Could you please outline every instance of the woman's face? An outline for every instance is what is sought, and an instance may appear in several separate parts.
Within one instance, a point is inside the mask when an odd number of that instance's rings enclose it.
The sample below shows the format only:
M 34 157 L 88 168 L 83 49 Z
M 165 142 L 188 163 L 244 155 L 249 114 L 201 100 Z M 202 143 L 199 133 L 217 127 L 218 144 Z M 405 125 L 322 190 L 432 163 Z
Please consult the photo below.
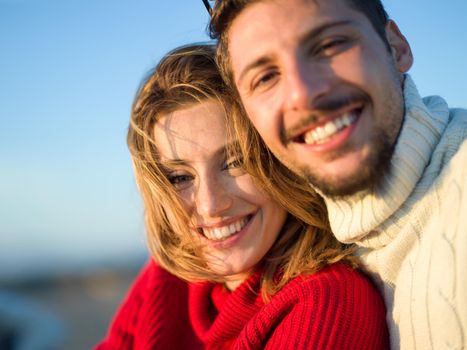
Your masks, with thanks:
M 176 189 L 191 220 L 192 233 L 200 243 L 210 267 L 217 274 L 228 277 L 227 287 L 233 289 L 247 277 L 251 269 L 264 257 L 275 241 L 285 221 L 286 213 L 283 209 L 256 186 L 249 174 L 245 173 L 241 167 L 241 159 L 229 156 L 226 147 L 229 141 L 225 123 L 225 113 L 220 104 L 212 99 L 168 114 L 158 120 L 155 126 L 155 140 L 161 156 L 161 163 L 169 180 Z

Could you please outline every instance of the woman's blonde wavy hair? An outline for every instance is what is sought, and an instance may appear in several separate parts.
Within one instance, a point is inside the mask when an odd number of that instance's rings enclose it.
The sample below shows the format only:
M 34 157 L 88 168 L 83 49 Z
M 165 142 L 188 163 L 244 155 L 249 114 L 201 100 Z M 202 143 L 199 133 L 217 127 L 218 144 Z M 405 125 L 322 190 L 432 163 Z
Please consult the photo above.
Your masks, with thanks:
M 144 202 L 146 227 L 150 252 L 158 264 L 180 278 L 189 281 L 207 281 L 224 282 L 225 278 L 214 273 L 207 265 L 200 248 L 195 244 L 188 225 L 189 219 L 172 184 L 168 180 L 158 160 L 158 151 L 154 141 L 154 126 L 158 119 L 174 111 L 208 100 L 216 100 L 223 106 L 232 123 L 227 124 L 232 135 L 238 135 L 239 149 L 229 150 L 243 153 L 245 170 L 251 174 L 259 186 L 289 213 L 281 232 L 273 246 L 263 260 L 262 294 L 266 301 L 289 281 L 300 274 L 311 274 L 330 264 L 341 261 L 356 267 L 356 259 L 351 254 L 351 250 L 339 243 L 331 233 L 324 202 L 305 181 L 299 178 L 282 165 L 267 148 L 246 117 L 242 109 L 222 80 L 215 62 L 215 47 L 210 44 L 195 44 L 175 49 L 166 55 L 143 82 L 134 100 L 127 140 L 134 168 L 135 177 Z

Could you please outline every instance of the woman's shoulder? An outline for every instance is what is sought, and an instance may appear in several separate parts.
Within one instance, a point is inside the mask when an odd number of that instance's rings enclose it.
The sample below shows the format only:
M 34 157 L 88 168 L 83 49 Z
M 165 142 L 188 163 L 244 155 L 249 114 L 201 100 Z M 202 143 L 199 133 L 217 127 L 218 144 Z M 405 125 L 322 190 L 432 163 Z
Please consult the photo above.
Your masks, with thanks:
M 295 278 L 284 287 L 280 293 L 292 293 L 298 298 L 305 298 L 309 300 L 309 292 L 316 296 L 322 294 L 328 295 L 329 297 L 363 293 L 367 293 L 374 294 L 376 298 L 380 298 L 378 292 L 372 282 L 360 271 L 343 263 L 336 263 L 325 267 L 315 273 L 307 275 L 301 275 Z
M 265 325 L 269 325 L 273 330 L 269 329 L 268 348 L 332 349 L 350 348 L 367 349 L 386 349 L 388 345 L 388 335 L 385 320 L 385 307 L 382 299 L 375 287 L 361 272 L 341 263 L 337 263 L 326 267 L 314 274 L 299 276 L 287 284 L 281 291 L 274 295 L 259 313 L 249 329 L 244 332 L 253 334 Z
M 313 274 L 298 276 L 287 284 L 284 288 L 271 298 L 271 307 L 282 310 L 283 314 L 296 313 L 302 314 L 307 313 L 311 315 L 323 315 L 331 313 L 333 317 L 345 319 L 348 321 L 367 316 L 385 319 L 385 307 L 384 302 L 379 292 L 373 284 L 362 272 L 343 263 L 337 263 L 328 266 Z
M 146 297 L 154 295 L 154 291 L 161 288 L 165 289 L 168 288 L 172 289 L 187 288 L 187 283 L 172 274 L 161 267 L 150 258 L 143 267 L 142 267 L 128 290 L 126 298 L 133 299 L 137 297 L 144 300 Z
M 167 348 L 163 346 L 155 346 L 155 344 L 172 344 L 178 335 L 172 330 L 177 329 L 192 338 L 192 333 L 188 319 L 188 290 L 187 283 L 168 272 L 150 259 L 142 268 L 126 295 L 113 318 L 106 338 L 94 349 L 98 350 L 111 349 L 154 348 Z
M 163 268 L 158 265 L 154 260 L 150 259 L 142 269 L 137 277 L 137 281 L 144 281 L 145 284 L 150 287 L 155 284 L 171 282 L 177 282 L 183 284 L 187 283 L 183 281 Z

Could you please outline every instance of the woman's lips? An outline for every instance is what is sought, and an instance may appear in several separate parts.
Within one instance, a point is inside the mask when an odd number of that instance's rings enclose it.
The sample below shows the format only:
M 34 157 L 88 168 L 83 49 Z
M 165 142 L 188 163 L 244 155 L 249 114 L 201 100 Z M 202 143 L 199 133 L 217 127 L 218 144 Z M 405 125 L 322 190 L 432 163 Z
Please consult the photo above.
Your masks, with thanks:
M 243 229 L 248 223 L 252 216 L 248 215 L 230 224 L 218 227 L 214 227 L 210 228 L 206 227 L 200 228 L 200 230 L 205 237 L 210 240 L 215 241 L 219 241 L 224 240 L 229 237 L 237 233 Z

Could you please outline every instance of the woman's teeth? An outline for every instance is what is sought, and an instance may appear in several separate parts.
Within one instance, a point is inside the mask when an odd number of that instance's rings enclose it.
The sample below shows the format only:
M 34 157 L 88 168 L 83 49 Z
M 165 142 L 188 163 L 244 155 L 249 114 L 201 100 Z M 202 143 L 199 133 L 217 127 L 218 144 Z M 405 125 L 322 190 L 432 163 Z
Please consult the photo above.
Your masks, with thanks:
M 346 113 L 341 118 L 337 118 L 304 134 L 304 140 L 306 144 L 320 144 L 325 142 L 336 133 L 349 126 L 358 118 L 355 112 L 350 113 Z
M 202 230 L 205 237 L 211 240 L 222 240 L 238 232 L 248 223 L 249 219 L 246 217 L 234 223 L 222 227 L 210 228 L 203 228 Z

